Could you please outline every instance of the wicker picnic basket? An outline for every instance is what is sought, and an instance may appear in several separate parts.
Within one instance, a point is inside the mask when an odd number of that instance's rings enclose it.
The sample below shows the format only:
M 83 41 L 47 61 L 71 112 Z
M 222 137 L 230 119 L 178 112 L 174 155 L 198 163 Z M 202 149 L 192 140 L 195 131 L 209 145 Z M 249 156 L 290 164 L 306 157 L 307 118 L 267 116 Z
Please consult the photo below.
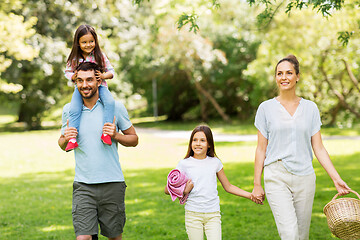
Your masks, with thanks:
M 323 210 L 327 218 L 328 225 L 332 233 L 337 237 L 344 240 L 353 240 L 360 239 L 360 196 L 356 191 L 350 190 L 352 193 L 356 194 L 359 199 L 349 198 L 342 198 L 336 199 L 339 194 L 336 194 L 330 202 L 326 204 Z

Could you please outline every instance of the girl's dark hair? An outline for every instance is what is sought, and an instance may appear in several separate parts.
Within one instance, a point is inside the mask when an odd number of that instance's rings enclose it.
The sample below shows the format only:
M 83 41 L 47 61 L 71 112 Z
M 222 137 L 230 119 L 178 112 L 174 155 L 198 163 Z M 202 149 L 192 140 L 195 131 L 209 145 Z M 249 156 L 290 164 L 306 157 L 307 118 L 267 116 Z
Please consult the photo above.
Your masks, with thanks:
M 207 156 L 213 157 L 217 157 L 215 150 L 213 136 L 211 129 L 207 126 L 203 125 L 199 125 L 192 131 L 188 147 L 188 150 L 186 155 L 185 158 L 187 158 L 194 155 L 194 153 L 192 149 L 192 143 L 195 133 L 200 132 L 204 132 L 205 135 L 208 143 L 209 147 L 207 151 Z
M 294 55 L 289 55 L 279 61 L 276 66 L 275 69 L 275 76 L 276 74 L 277 68 L 280 63 L 286 61 L 290 62 L 293 66 L 295 70 L 297 76 L 300 72 L 299 67 L 299 63 L 297 59 Z
M 105 61 L 102 52 L 98 43 L 98 39 L 95 30 L 92 26 L 88 25 L 80 25 L 77 29 L 74 35 L 73 44 L 71 52 L 67 60 L 67 65 L 74 69 L 77 67 L 81 58 L 85 60 L 80 47 L 79 40 L 81 37 L 89 33 L 94 37 L 95 41 L 95 47 L 93 51 L 96 63 L 98 64 L 102 72 L 103 70 L 104 72 Z

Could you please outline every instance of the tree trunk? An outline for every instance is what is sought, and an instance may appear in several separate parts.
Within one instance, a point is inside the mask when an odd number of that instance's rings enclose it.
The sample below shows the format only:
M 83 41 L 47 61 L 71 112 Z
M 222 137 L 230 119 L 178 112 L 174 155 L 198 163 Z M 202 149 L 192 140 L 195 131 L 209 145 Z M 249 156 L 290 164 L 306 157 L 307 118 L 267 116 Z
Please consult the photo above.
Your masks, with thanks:
M 319 68 L 321 72 L 324 77 L 324 79 L 328 84 L 330 89 L 334 95 L 338 98 L 339 102 L 344 108 L 349 110 L 352 113 L 358 118 L 360 118 L 360 112 L 356 109 L 349 105 L 346 101 L 347 94 L 346 94 L 343 89 L 342 92 L 341 92 L 336 89 L 335 88 L 329 79 L 327 74 L 325 70 L 323 65 L 326 55 L 324 55 L 321 60 L 320 65 L 319 63 Z M 357 87 L 358 87 L 355 81 L 354 86 Z M 352 73 L 348 71 L 350 69 L 347 69 L 348 73 L 348 74 Z M 352 88 L 348 91 L 351 92 Z M 354 78 L 352 80 L 354 83 Z M 347 63 L 344 60 L 345 64 Z M 349 74 L 350 78 L 352 77 Z
M 209 100 L 219 114 L 222 118 L 224 121 L 229 123 L 231 122 L 229 117 L 222 109 L 213 96 L 206 91 L 201 85 L 198 81 L 195 81 L 195 85 L 198 90 L 205 98 Z
M 39 110 L 34 102 L 34 101 L 29 100 L 31 101 L 21 103 L 19 109 L 18 118 L 17 122 L 25 122 L 26 124 L 26 129 L 31 130 L 38 130 L 42 128 L 41 125 L 41 119 L 40 110 Z
M 330 113 L 331 117 L 330 123 L 329 124 L 330 126 L 334 126 L 336 122 L 337 115 L 341 107 L 341 103 L 339 101 L 335 108 L 332 109 Z
M 344 65 L 345 63 L 346 71 L 347 71 L 348 75 L 353 83 L 358 92 L 360 93 L 359 83 L 355 76 L 353 74 L 349 66 L 345 60 L 343 58 Z
M 199 97 L 201 112 L 201 120 L 204 122 L 208 122 L 208 116 L 206 104 L 206 98 L 202 95 L 200 93 L 199 94 L 198 93 Z

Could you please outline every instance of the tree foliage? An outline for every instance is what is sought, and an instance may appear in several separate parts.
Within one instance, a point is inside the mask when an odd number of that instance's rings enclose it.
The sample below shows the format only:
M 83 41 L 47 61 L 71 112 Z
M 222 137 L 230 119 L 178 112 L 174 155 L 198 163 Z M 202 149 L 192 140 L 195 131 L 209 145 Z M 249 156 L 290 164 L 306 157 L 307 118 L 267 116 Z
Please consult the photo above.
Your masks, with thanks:
M 274 17 L 279 11 L 281 8 L 286 14 L 290 15 L 293 10 L 312 9 L 316 12 L 321 14 L 326 18 L 330 16 L 335 12 L 347 6 L 354 7 L 360 7 L 360 2 L 351 0 L 345 3 L 345 0 L 310 0 L 312 1 L 294 0 L 287 1 L 283 0 L 281 1 L 271 0 L 246 0 L 250 6 L 263 6 L 263 11 L 258 13 L 257 17 L 258 21 L 258 26 L 261 28 L 266 28 L 270 23 Z M 178 18 L 177 22 L 179 30 L 186 25 L 190 25 L 189 31 L 193 31 L 196 33 L 199 29 L 197 22 L 199 16 L 196 10 L 192 10 L 192 13 L 187 12 L 183 12 Z M 344 31 L 342 30 L 338 32 L 338 40 L 345 46 L 347 45 L 351 37 L 354 33 L 359 34 L 359 26 L 349 31 Z M 203 4 L 209 8 L 220 8 L 220 1 L 216 0 L 206 0 Z M 135 3 L 140 5 L 145 0 L 135 0 Z
M 221 117 L 228 122 L 230 116 L 238 115 L 245 119 L 251 113 L 251 108 L 247 107 L 248 96 L 247 95 L 251 88 L 242 77 L 242 72 L 255 57 L 258 40 L 248 29 L 252 28 L 253 21 L 243 22 L 242 18 L 251 11 L 245 4 L 234 7 L 230 1 L 224 1 L 223 7 L 217 11 L 209 11 L 207 17 L 200 20 L 201 31 L 195 34 L 184 29 L 180 31 L 176 30 L 173 24 L 177 17 L 177 12 L 180 7 L 175 3 L 179 1 L 168 1 L 166 7 L 153 4 L 149 5 L 145 3 L 139 7 L 149 10 L 150 14 L 143 21 L 148 22 L 153 22 L 151 36 L 144 45 L 138 46 L 133 50 L 130 62 L 134 64 L 128 72 L 126 77 L 128 81 L 133 83 L 134 90 L 145 96 L 148 102 L 152 102 L 152 95 L 151 86 L 154 79 L 158 82 L 159 90 L 159 113 L 168 115 L 168 119 L 177 120 L 185 118 L 201 119 L 205 121 L 210 117 Z M 204 9 L 201 1 L 192 1 L 191 8 Z M 230 23 L 225 21 L 233 19 Z M 142 74 L 145 70 L 146 74 Z
M 323 114 L 325 123 L 334 124 L 339 122 L 350 124 L 359 115 L 359 34 L 353 30 L 359 28 L 358 14 L 359 9 L 357 1 L 339 2 L 339 10 L 334 7 L 324 11 L 332 17 L 323 17 L 322 10 L 317 14 L 309 6 L 316 6 L 316 2 L 290 2 L 254 1 L 252 6 L 241 1 L 236 4 L 231 0 L 180 0 L 144 1 L 114 0 L 41 1 L 31 0 L 6 0 L 5 4 L 0 3 L 0 27 L 7 37 L 0 36 L 0 59 L 0 96 L 20 104 L 18 120 L 28 122 L 29 128 L 39 128 L 44 114 L 48 109 L 61 100 L 69 100 L 73 90 L 63 75 L 66 59 L 69 54 L 75 29 L 82 23 L 93 25 L 98 33 L 100 45 L 115 68 L 116 76 L 107 83 L 115 98 L 130 99 L 136 108 L 144 103 L 149 115 L 154 102 L 153 83 L 157 82 L 158 104 L 159 114 L 166 115 L 170 120 L 222 118 L 226 121 L 233 117 L 243 120 L 251 119 L 261 101 L 275 96 L 276 92 L 273 82 L 273 68 L 278 60 L 291 52 L 300 58 L 302 76 L 299 94 L 318 103 Z M 346 48 L 338 39 L 348 42 Z M 338 4 L 329 0 L 328 4 Z
M 67 56 L 72 43 L 73 34 L 77 26 L 83 23 L 99 26 L 108 19 L 103 17 L 106 10 L 98 8 L 105 1 L 91 1 L 91 5 L 87 0 L 70 2 L 66 0 L 52 1 L 45 1 L 27 0 L 25 1 L 16 1 L 19 7 L 4 8 L 5 14 L 9 18 L 4 20 L 4 24 L 7 28 L 10 36 L 15 36 L 7 39 L 9 44 L 5 46 L 5 51 L 8 60 L 6 64 L 7 69 L 1 75 L 4 82 L 11 86 L 20 86 L 19 92 L 7 92 L 7 99 L 20 103 L 19 112 L 19 121 L 27 122 L 30 129 L 39 129 L 44 111 L 50 108 L 53 104 L 61 99 L 65 96 L 69 96 L 71 91 L 63 75 Z M 24 42 L 23 45 L 13 43 Z M 32 49 L 34 54 L 29 54 Z M 99 33 L 102 34 L 101 27 Z M 16 26 L 15 21 L 19 22 Z
M 22 86 L 18 86 L 13 84 L 7 84 L 2 78 L 1 73 L 5 71 L 12 63 L 13 59 L 20 60 L 26 60 L 30 61 L 38 55 L 38 50 L 30 45 L 27 40 L 36 33 L 33 27 L 36 23 L 36 18 L 32 17 L 26 20 L 25 20 L 23 16 L 14 14 L 12 11 L 21 8 L 21 4 L 20 1 L 8 1 L 0 3 L 0 30 L 2 34 L 0 36 L 0 93 L 8 93 L 20 91 Z
M 252 93 L 259 102 L 263 100 L 262 95 L 265 88 L 274 96 L 276 92 L 274 88 L 274 67 L 279 60 L 289 54 L 294 54 L 299 58 L 301 69 L 301 77 L 299 90 L 299 94 L 306 98 L 317 102 L 322 114 L 324 122 L 330 124 L 335 124 L 340 119 L 344 122 L 350 123 L 359 117 L 360 109 L 360 93 L 358 90 L 359 86 L 355 76 L 359 76 L 358 68 L 359 58 L 355 53 L 359 47 L 360 42 L 358 38 L 352 39 L 347 47 L 343 47 L 337 40 L 336 33 L 341 29 L 350 28 L 356 26 L 356 16 L 358 9 L 348 8 L 345 8 L 334 14 L 332 18 L 326 19 L 314 13 L 310 10 L 294 11 L 290 17 L 285 14 L 280 14 L 273 20 L 271 28 L 267 33 L 264 40 L 259 49 L 257 59 L 253 61 L 247 71 L 247 74 L 252 81 L 257 81 L 263 79 L 262 85 L 257 87 Z

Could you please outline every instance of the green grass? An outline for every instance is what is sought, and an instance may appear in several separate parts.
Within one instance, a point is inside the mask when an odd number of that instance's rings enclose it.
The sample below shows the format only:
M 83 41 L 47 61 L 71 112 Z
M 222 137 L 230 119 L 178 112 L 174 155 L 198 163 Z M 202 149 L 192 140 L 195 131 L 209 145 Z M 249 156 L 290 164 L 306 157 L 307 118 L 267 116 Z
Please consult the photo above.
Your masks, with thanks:
M 142 118 L 134 120 L 134 125 L 138 127 L 155 129 L 164 130 L 184 130 L 191 131 L 196 126 L 201 124 L 205 124 L 211 127 L 213 131 L 218 133 L 233 134 L 242 134 L 246 135 L 251 134 L 257 134 L 257 130 L 254 125 L 252 121 L 242 122 L 233 119 L 232 123 L 225 123 L 222 121 L 211 121 L 207 123 L 190 121 L 190 122 L 185 121 L 179 122 L 165 121 L 165 117 L 160 117 L 158 121 L 154 121 L 154 118 L 150 117 L 148 118 Z M 321 131 L 323 135 L 328 136 L 332 135 L 353 136 L 360 136 L 360 124 L 356 124 L 351 128 L 342 128 L 342 129 L 335 127 L 322 127 Z
M 0 133 L 0 141 L 3 149 L 0 153 L 0 240 L 67 239 L 74 239 L 71 212 L 71 200 L 74 163 L 73 153 L 64 153 L 57 145 L 57 140 L 60 134 L 58 130 L 49 131 Z M 140 143 L 136 148 L 119 147 L 121 162 L 127 183 L 126 202 L 127 221 L 124 232 L 124 238 L 129 240 L 150 239 L 156 240 L 187 239 L 184 224 L 184 208 L 177 202 L 172 202 L 169 197 L 163 193 L 167 174 L 185 154 L 187 146 L 187 139 L 171 139 L 163 138 L 139 131 Z M 227 194 L 219 184 L 219 195 L 221 200 L 223 239 L 229 240 L 246 239 L 270 240 L 279 239 L 274 221 L 268 205 L 259 206 L 246 199 Z M 224 165 L 224 170 L 230 182 L 248 191 L 252 191 L 253 171 L 253 161 L 256 144 L 252 142 L 240 143 L 222 143 L 216 143 L 216 150 Z M 345 181 L 356 191 L 360 192 L 360 154 L 359 150 L 360 140 L 327 140 L 325 144 L 337 169 Z M 314 165 L 317 175 L 317 186 L 310 232 L 310 239 L 334 239 L 329 230 L 322 210 L 325 204 L 331 200 L 335 193 L 335 189 L 329 177 L 314 159 Z
M 166 121 L 161 117 L 159 121 L 143 121 L 143 119 L 135 120 L 134 125 L 138 127 L 165 130 L 185 130 L 190 131 L 194 129 L 197 125 L 204 124 L 210 126 L 213 131 L 221 133 L 234 134 L 256 134 L 257 130 L 252 123 L 241 123 L 237 121 L 233 121 L 232 123 L 225 123 L 221 121 L 211 121 L 207 123 L 202 122 L 186 121 L 178 122 Z

